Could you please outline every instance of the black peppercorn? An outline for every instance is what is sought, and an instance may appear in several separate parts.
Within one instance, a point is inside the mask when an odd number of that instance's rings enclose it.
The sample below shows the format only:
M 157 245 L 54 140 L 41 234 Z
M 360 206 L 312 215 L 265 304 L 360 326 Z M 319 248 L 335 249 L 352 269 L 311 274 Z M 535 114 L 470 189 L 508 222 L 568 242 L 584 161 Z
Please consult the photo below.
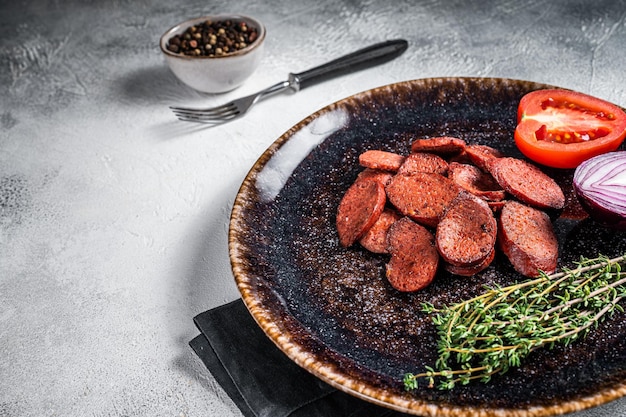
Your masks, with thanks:
M 166 46 L 169 51 L 191 56 L 223 56 L 245 48 L 254 42 L 258 37 L 258 33 L 256 29 L 248 26 L 245 22 L 233 22 L 232 20 L 212 21 L 207 20 L 201 24 L 189 27 L 183 34 L 173 36 L 168 42 Z

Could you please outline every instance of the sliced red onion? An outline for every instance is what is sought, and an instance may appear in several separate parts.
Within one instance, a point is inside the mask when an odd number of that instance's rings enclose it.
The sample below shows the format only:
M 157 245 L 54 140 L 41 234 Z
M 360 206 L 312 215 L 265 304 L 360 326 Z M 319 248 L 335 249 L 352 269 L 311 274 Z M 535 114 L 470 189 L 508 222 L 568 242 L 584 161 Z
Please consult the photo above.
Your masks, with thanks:
M 626 230 L 626 151 L 618 151 L 600 155 L 587 160 L 580 164 L 575 171 L 573 179 L 573 187 L 581 204 L 591 217 L 601 224 L 621 230 Z

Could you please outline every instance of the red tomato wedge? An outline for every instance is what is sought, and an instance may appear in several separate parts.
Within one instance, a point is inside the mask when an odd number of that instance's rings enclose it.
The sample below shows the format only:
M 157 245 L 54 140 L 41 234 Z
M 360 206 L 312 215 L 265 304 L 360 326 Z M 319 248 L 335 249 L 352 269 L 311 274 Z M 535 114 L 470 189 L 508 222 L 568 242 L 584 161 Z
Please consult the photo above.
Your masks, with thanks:
M 518 110 L 518 124 L 515 131 L 515 141 L 518 148 L 525 156 L 542 165 L 558 168 L 575 168 L 582 162 L 594 156 L 616 150 L 626 137 L 626 113 L 619 107 L 601 99 L 573 91 L 557 89 L 547 89 L 530 92 L 520 100 Z

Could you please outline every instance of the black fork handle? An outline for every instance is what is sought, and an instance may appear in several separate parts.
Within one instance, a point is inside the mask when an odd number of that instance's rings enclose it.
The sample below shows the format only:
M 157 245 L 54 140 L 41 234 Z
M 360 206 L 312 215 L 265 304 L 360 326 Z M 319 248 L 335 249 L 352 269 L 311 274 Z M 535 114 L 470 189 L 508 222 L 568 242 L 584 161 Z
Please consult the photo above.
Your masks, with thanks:
M 336 59 L 329 62 L 302 72 L 289 74 L 289 78 L 292 88 L 296 91 L 341 75 L 358 71 L 378 65 L 389 61 L 401 55 L 408 47 L 408 41 L 401 39 L 396 39 L 372 45 Z

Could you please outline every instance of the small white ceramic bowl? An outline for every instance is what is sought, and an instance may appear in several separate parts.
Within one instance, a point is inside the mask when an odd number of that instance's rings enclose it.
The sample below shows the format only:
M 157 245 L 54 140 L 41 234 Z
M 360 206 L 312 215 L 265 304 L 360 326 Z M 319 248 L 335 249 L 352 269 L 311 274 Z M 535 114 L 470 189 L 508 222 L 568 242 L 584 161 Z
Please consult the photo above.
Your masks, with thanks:
M 199 17 L 185 21 L 174 26 L 165 32 L 160 39 L 160 47 L 171 70 L 182 82 L 199 91 L 207 93 L 223 93 L 239 87 L 256 69 L 263 55 L 265 35 L 266 31 L 262 23 L 251 17 L 240 15 L 213 15 Z M 168 41 L 175 35 L 181 35 L 191 26 L 201 24 L 208 20 L 215 22 L 229 20 L 236 22 L 245 22 L 248 27 L 255 28 L 258 34 L 257 38 L 245 48 L 219 56 L 188 56 L 181 53 L 174 53 L 167 49 Z

